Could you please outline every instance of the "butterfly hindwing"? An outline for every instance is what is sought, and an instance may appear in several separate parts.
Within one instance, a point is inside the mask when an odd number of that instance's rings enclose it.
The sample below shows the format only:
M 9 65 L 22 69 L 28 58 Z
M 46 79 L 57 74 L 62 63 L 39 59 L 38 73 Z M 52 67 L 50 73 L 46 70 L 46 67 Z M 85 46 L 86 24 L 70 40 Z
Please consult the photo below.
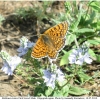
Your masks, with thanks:
M 48 53 L 48 57 L 51 59 L 56 59 L 57 56 L 57 52 L 54 50 L 49 48 Z
M 59 38 L 53 37 L 52 40 L 54 41 L 54 45 L 57 52 L 61 51 L 65 46 L 65 38 Z

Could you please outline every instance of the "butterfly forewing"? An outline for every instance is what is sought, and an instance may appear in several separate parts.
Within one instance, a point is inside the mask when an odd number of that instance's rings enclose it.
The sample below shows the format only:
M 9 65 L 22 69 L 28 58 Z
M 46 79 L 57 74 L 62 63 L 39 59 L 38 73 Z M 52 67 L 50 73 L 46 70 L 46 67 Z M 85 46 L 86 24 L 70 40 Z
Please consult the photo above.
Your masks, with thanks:
M 68 29 L 68 24 L 65 20 L 65 22 L 59 24 L 53 27 L 52 27 L 43 33 L 46 34 L 47 34 L 51 37 L 53 37 L 64 38 Z
M 51 28 L 44 32 L 46 33 L 43 33 L 47 35 L 51 38 L 49 39 L 52 39 L 53 42 L 56 50 L 59 51 L 64 48 L 65 44 L 65 39 L 66 33 L 68 29 L 68 24 L 65 20 L 65 22 L 59 24 Z
M 41 38 L 41 36 L 37 41 L 35 45 L 32 50 L 31 57 L 35 58 L 39 59 L 37 58 L 42 58 L 47 56 L 48 46 L 45 45 Z

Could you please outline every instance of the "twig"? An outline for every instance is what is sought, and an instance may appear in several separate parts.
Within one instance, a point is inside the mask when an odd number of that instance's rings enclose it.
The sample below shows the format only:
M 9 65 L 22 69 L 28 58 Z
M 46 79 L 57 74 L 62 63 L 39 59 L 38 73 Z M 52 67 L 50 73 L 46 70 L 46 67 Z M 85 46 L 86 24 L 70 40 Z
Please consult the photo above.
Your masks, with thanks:
M 19 78 L 17 75 L 13 74 L 14 76 L 15 77 L 23 83 L 26 83 L 24 84 L 28 85 L 24 80 L 20 79 Z

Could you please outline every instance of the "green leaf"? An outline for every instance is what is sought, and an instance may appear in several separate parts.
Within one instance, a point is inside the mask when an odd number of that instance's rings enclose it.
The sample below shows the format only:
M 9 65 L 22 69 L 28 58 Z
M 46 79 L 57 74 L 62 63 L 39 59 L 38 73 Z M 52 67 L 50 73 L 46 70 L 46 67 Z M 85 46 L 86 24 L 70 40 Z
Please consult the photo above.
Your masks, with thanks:
M 62 59 L 60 61 L 60 66 L 64 65 L 69 63 L 68 59 L 69 55 L 69 53 L 66 53 L 63 57 L 62 55 Z
M 38 86 L 37 86 L 34 91 L 34 96 L 40 96 L 45 95 L 44 92 L 46 88 L 46 86 L 45 88 L 43 84 L 42 84 Z M 41 86 L 42 86 L 42 87 L 41 88 Z
M 62 93 L 64 94 L 69 92 L 69 86 L 67 85 L 65 85 L 61 90 Z
M 62 50 L 65 55 L 67 52 L 68 51 Z
M 100 12 L 100 2 L 92 2 L 90 5 L 93 9 L 94 10 Z
M 97 30 L 100 30 L 100 20 L 98 20 L 96 24 L 97 26 Z
M 49 87 L 48 88 L 45 92 L 45 95 L 48 96 L 53 92 L 53 89 Z
M 62 86 L 66 84 L 66 80 L 65 79 L 62 83 L 62 81 L 58 81 L 59 86 Z
M 62 97 L 63 95 L 61 91 L 57 90 L 55 91 L 54 92 L 53 96 L 56 97 Z
M 94 39 L 100 44 L 100 35 L 99 37 L 95 37 Z
M 63 95 L 64 96 L 68 96 L 69 91 L 69 87 L 70 86 L 66 85 L 61 89 L 61 91 Z
M 79 11 L 77 18 L 78 16 L 77 20 L 75 20 L 72 24 L 71 28 L 73 29 L 70 29 L 74 32 L 76 32 L 74 31 L 78 29 L 78 26 L 80 22 L 82 14 L 82 10 L 80 10 L 80 13 Z
M 69 45 L 75 40 L 76 36 L 75 34 L 69 34 L 68 36 L 67 34 L 66 41 L 66 45 Z
M 91 79 L 93 77 L 91 77 L 86 74 L 82 72 L 77 74 L 79 75 L 77 76 L 79 76 L 82 83 L 87 81 Z
M 95 40 L 90 39 L 92 40 L 86 40 L 90 43 L 96 45 L 100 44 L 100 41 L 99 43 L 100 39 L 99 41 L 94 39 Z
M 69 62 L 68 58 L 70 54 L 72 51 L 73 50 L 71 50 L 67 52 L 63 50 L 64 54 L 65 53 L 64 57 L 63 55 L 60 61 L 60 66 L 64 65 L 69 63 Z
M 96 53 L 96 61 L 99 62 L 100 62 L 100 55 L 97 55 Z
M 66 69 L 66 70 L 70 72 L 72 72 L 72 68 L 69 66 L 68 66 L 64 68 Z
M 96 60 L 96 55 L 92 49 L 89 49 L 89 53 L 92 59 Z
M 78 29 L 73 32 L 79 33 L 92 32 L 94 32 L 94 29 L 84 28 L 80 29 Z
M 83 25 L 87 26 L 93 24 L 93 22 L 96 16 L 96 12 L 94 11 L 89 14 L 90 16 L 86 21 L 85 19 L 85 24 Z M 81 22 L 81 24 L 82 24 L 82 23 Z M 92 28 L 93 28 L 93 27 L 92 26 Z
M 73 95 L 79 95 L 88 94 L 90 91 L 83 88 L 72 86 L 71 86 L 69 90 L 69 93 Z

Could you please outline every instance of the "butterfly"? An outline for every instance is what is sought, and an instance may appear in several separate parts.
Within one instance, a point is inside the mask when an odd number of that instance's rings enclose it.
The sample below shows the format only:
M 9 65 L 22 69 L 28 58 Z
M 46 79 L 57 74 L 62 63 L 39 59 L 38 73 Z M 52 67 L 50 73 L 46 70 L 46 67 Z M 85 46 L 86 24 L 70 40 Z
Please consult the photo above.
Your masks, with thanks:
M 38 59 L 46 57 L 49 57 L 51 59 L 56 59 L 58 55 L 59 52 L 63 49 L 65 45 L 66 35 L 68 28 L 68 24 L 65 20 L 65 22 L 63 22 L 50 28 L 47 30 L 42 34 L 41 34 L 32 50 L 31 57 Z

